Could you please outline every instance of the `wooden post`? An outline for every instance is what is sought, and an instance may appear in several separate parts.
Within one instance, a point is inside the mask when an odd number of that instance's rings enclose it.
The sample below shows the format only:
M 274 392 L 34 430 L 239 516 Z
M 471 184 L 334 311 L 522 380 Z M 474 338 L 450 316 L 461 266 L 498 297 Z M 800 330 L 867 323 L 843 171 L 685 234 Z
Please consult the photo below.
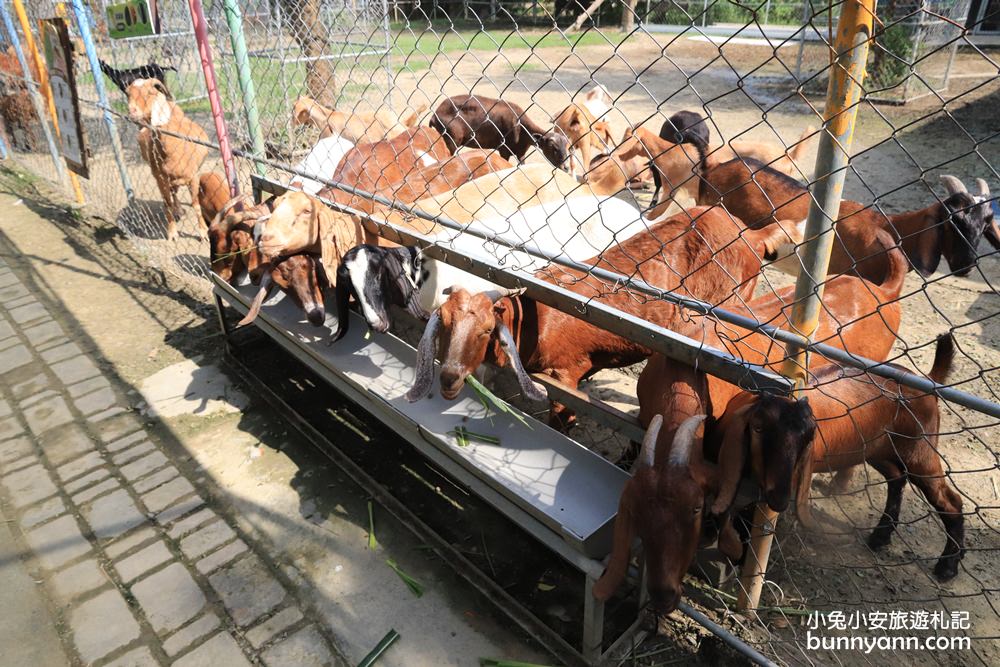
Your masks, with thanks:
M 834 45 L 835 59 L 830 74 L 824 117 L 824 132 L 820 137 L 810 209 L 804 236 L 806 243 L 800 254 L 802 266 L 796 285 L 795 300 L 791 316 L 791 330 L 809 339 L 817 328 L 823 290 L 834 240 L 834 224 L 838 216 L 853 135 L 873 26 L 875 0 L 846 0 L 842 7 Z M 757 608 L 764 581 L 777 514 L 762 503 L 756 509 L 749 552 L 741 572 L 741 588 L 737 605 L 740 610 Z M 788 344 L 783 374 L 793 379 L 798 391 L 807 381 L 808 352 L 803 346 Z

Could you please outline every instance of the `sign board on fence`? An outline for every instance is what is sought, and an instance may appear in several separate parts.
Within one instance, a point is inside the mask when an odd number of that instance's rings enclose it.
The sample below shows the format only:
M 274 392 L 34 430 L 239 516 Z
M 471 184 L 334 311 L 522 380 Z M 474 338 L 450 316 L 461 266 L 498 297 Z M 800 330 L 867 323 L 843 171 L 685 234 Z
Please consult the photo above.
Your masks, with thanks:
M 84 178 L 89 177 L 84 144 L 84 134 L 79 111 L 79 103 L 73 69 L 73 50 L 64 18 L 51 18 L 40 21 L 44 53 L 49 72 L 50 84 L 61 136 L 61 152 L 69 169 Z
M 108 5 L 106 9 L 110 37 L 114 39 L 121 39 L 159 34 L 160 28 L 156 0 L 128 0 L 124 2 Z

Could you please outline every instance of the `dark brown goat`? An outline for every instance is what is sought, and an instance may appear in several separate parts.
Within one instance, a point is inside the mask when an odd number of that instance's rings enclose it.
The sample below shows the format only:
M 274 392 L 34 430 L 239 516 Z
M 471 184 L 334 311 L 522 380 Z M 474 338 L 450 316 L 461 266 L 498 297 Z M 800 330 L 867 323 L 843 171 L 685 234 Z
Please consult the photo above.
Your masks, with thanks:
M 977 179 L 978 195 L 971 195 L 959 179 L 949 176 L 942 176 L 949 197 L 923 209 L 886 216 L 876 209 L 848 200 L 841 202 L 839 219 L 836 224 L 837 237 L 831 254 L 829 272 L 833 274 L 855 271 L 862 277 L 877 283 L 886 278 L 889 260 L 874 234 L 877 229 L 888 230 L 900 245 L 913 267 L 925 277 L 934 272 L 943 256 L 954 273 L 960 276 L 968 274 L 976 263 L 978 243 L 983 234 L 994 248 L 1000 249 L 1000 240 L 989 201 L 989 191 L 985 180 Z M 804 184 L 755 160 L 736 159 L 708 169 L 703 173 L 698 202 L 702 205 L 722 204 L 751 228 L 758 228 L 778 220 L 804 220 L 808 214 L 811 198 Z
M 914 484 L 938 513 L 947 534 L 946 544 L 933 572 L 942 580 L 952 579 L 964 554 L 964 522 L 961 496 L 947 484 L 938 447 L 940 414 L 937 396 L 910 389 L 893 380 L 872 376 L 860 370 L 827 366 L 817 371 L 799 399 L 743 392 L 732 399 L 715 428 L 710 428 L 706 437 L 706 449 L 718 449 L 720 488 L 711 511 L 717 515 L 729 512 L 747 460 L 754 479 L 761 485 L 764 499 L 774 511 L 784 511 L 790 503 L 794 470 L 799 469 L 796 509 L 801 518 L 809 513 L 810 482 L 814 472 L 835 472 L 867 462 L 886 478 L 888 485 L 884 513 L 867 544 L 874 550 L 888 545 L 898 521 L 903 489 L 908 481 Z M 954 341 L 948 333 L 938 338 L 934 363 L 928 377 L 939 384 L 945 382 L 954 358 Z M 890 363 L 892 369 L 907 370 Z
M 458 287 L 439 310 L 432 313 L 419 348 L 415 383 L 407 396 L 412 401 L 426 396 L 432 386 L 434 350 L 439 347 L 441 360 L 441 395 L 449 400 L 456 398 L 466 379 L 488 357 L 501 366 L 507 358 L 521 378 L 527 379 L 525 370 L 544 373 L 568 387 L 576 388 L 581 380 L 603 368 L 625 367 L 649 357 L 650 349 L 529 298 L 501 294 L 471 293 Z M 753 292 L 763 256 L 785 237 L 778 228 L 749 232 L 736 220 L 720 209 L 691 209 L 693 220 L 683 213 L 658 223 L 587 262 L 628 276 L 635 275 L 656 286 L 715 303 L 724 303 L 734 295 L 746 301 Z M 601 281 L 575 270 L 549 268 L 535 273 L 540 278 L 563 286 L 588 299 L 594 299 L 665 327 L 677 320 L 678 307 L 659 299 L 644 299 L 625 289 L 611 289 Z M 563 406 L 554 403 L 550 423 L 566 429 L 575 420 Z M 521 382 L 525 395 L 540 396 L 529 379 Z M 744 242 L 728 242 L 741 232 Z
M 670 487 L 663 476 L 650 472 L 628 481 L 620 503 L 628 509 L 615 520 L 616 539 L 607 571 L 594 590 L 600 600 L 609 597 L 621 582 L 628 561 L 631 541 L 621 541 L 616 537 L 637 534 L 643 541 L 649 575 L 649 590 L 656 609 L 669 611 L 680 586 L 680 580 L 690 561 L 685 550 L 676 553 L 664 536 L 674 535 L 676 518 L 669 505 L 661 502 Z M 875 285 L 851 275 L 841 275 L 826 283 L 819 325 L 812 338 L 881 362 L 888 356 L 900 324 L 900 306 L 897 299 L 908 269 L 901 250 L 891 249 L 893 271 L 884 285 Z M 637 387 L 641 422 L 648 425 L 661 418 L 667 425 L 660 431 L 656 446 L 657 462 L 670 447 L 681 424 L 694 415 L 719 416 L 741 388 L 656 353 L 641 372 Z M 709 319 L 701 324 L 690 322 L 675 329 L 703 344 L 724 350 L 748 363 L 763 365 L 777 371 L 785 356 L 784 346 L 763 334 L 743 331 Z M 761 322 L 789 329 L 788 306 L 794 298 L 794 287 L 728 309 L 757 318 Z M 719 478 L 700 471 L 697 476 L 704 498 L 716 494 Z M 725 520 L 719 546 L 727 555 L 734 556 L 731 528 Z M 691 459 L 700 461 L 700 437 L 695 446 L 699 454 Z M 675 560 L 678 554 L 687 558 L 680 567 Z M 882 231 L 882 242 L 889 244 L 888 235 Z
M 497 150 L 502 158 L 509 160 L 512 155 L 523 161 L 526 154 L 532 146 L 538 146 L 551 164 L 564 169 L 569 153 L 569 142 L 566 136 L 556 129 L 544 130 L 527 116 L 523 108 L 513 103 L 477 95 L 461 95 L 448 98 L 440 104 L 430 121 L 430 126 L 442 134 L 451 153 L 455 153 L 460 146 Z

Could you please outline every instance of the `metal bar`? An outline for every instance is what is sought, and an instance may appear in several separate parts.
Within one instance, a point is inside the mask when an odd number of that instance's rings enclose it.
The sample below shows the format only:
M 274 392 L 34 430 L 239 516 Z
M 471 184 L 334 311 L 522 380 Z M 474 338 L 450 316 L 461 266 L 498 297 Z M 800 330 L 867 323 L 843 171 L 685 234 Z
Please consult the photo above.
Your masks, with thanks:
M 596 301 L 581 304 L 580 296 L 569 290 L 526 273 L 513 274 L 494 261 L 466 256 L 438 245 L 433 238 L 373 217 L 369 214 L 326 199 L 319 199 L 334 209 L 366 219 L 378 224 L 383 235 L 393 241 L 424 247 L 425 255 L 452 265 L 506 287 L 526 287 L 529 296 L 540 302 L 567 312 L 586 316 L 586 322 L 640 343 L 673 359 L 699 367 L 738 386 L 787 393 L 790 387 L 786 379 L 761 367 L 746 362 L 666 328 L 647 322 L 641 318 Z M 260 183 L 263 189 L 273 193 L 278 190 L 284 191 L 284 186 L 264 181 Z M 469 232 L 510 247 L 502 237 L 485 235 L 469 230 Z M 448 228 L 464 230 L 464 226 L 449 221 Z M 590 266 L 564 261 L 568 265 L 580 266 L 584 272 Z M 517 246 L 522 250 L 536 254 L 532 247 Z M 539 250 L 539 256 L 547 256 Z M 621 282 L 628 280 L 622 275 Z
M 912 373 L 895 369 L 884 362 L 874 361 L 823 343 L 815 343 L 800 334 L 761 322 L 752 317 L 734 313 L 702 301 L 650 286 L 642 281 L 590 265 L 572 261 L 519 244 L 517 249 L 545 259 L 555 264 L 589 273 L 620 286 L 629 288 L 751 331 L 758 331 L 779 342 L 797 345 L 838 363 L 896 381 L 903 385 L 925 393 L 935 393 L 941 398 L 1000 419 L 1000 405 L 969 393 L 936 383 Z M 476 230 L 467 230 L 464 225 L 423 211 L 415 206 L 406 205 L 320 176 L 302 171 L 282 163 L 266 161 L 270 165 L 287 172 L 319 181 L 330 187 L 356 195 L 424 220 L 440 224 L 451 229 L 477 234 Z M 449 249 L 447 255 L 437 254 L 432 256 L 452 264 L 456 263 L 446 255 L 463 258 L 469 265 L 460 267 L 504 286 L 518 287 L 525 277 L 513 278 L 497 265 L 486 265 Z M 375 218 L 366 213 L 324 199 L 332 208 L 370 220 L 383 230 L 387 229 L 404 242 L 434 248 L 433 241 L 392 224 Z M 268 179 L 255 181 L 257 187 L 272 194 L 281 195 L 288 187 Z M 767 373 L 768 382 L 776 382 L 775 391 L 787 392 L 792 384 L 777 374 Z M 648 341 L 651 325 L 639 319 L 638 329 L 652 348 L 654 343 Z M 699 366 L 715 375 L 702 357 L 696 357 Z M 492 241 L 507 247 L 514 247 L 503 238 L 492 237 Z M 550 305 L 555 305 L 543 299 L 543 292 L 532 292 L 533 297 Z M 483 266 L 489 266 L 491 273 L 487 275 L 476 271 Z M 552 288 L 551 284 L 538 281 L 543 291 Z M 765 378 L 754 373 L 752 380 L 763 382 Z M 701 347 L 704 352 L 715 352 L 714 348 Z M 759 368 L 737 360 L 749 369 Z M 574 309 L 579 305 L 579 300 L 572 300 Z M 587 308 L 595 308 L 593 301 Z M 663 353 L 675 358 L 670 352 Z M 672 336 L 680 335 L 669 331 Z
M 604 622 L 604 602 L 597 599 L 593 593 L 593 587 L 597 580 L 586 575 L 584 590 L 584 609 L 582 635 L 582 648 L 581 652 L 585 660 L 591 663 L 597 663 L 602 653 Z
M 61 145 L 61 133 L 47 68 L 47 64 L 39 52 L 33 35 L 28 17 L 24 8 L 22 0 L 11 0 L 25 37 L 25 41 L 28 50 L 31 54 L 39 74 L 39 86 L 47 107 L 52 122 L 57 144 Z M 77 175 L 67 168 L 67 173 L 70 184 L 77 202 L 83 204 L 85 200 Z
M 824 115 L 825 127 L 820 139 L 815 171 L 816 175 L 804 237 L 808 239 L 802 253 L 802 269 L 796 282 L 795 299 L 790 319 L 792 328 L 808 341 L 818 326 L 822 295 L 835 235 L 833 227 L 838 216 L 852 141 L 873 26 L 875 0 L 846 0 L 841 11 L 834 48 L 836 56 L 830 76 Z M 764 503 L 758 503 L 751 532 L 750 551 L 741 570 L 738 610 L 757 608 L 764 581 L 777 514 Z M 797 391 L 805 385 L 807 378 L 809 347 L 798 342 L 788 342 L 783 374 L 794 379 Z M 805 465 L 810 465 L 811 451 L 807 450 Z
M 127 199 L 130 203 L 134 198 L 134 191 L 125 164 L 123 151 L 113 116 L 110 111 L 103 73 L 100 66 L 91 30 L 89 15 L 83 4 L 83 0 L 70 0 L 77 20 L 78 29 L 84 46 L 93 77 L 100 107 L 103 108 L 103 119 L 109 134 L 112 150 Z
M 730 647 L 756 664 L 765 667 L 779 667 L 776 663 L 737 638 L 728 631 L 712 621 L 703 614 L 682 601 L 677 607 L 680 611 L 710 631 Z
M 532 379 L 545 387 L 549 397 L 553 400 L 558 401 L 579 412 L 584 412 L 593 418 L 599 423 L 613 429 L 635 442 L 641 442 L 645 432 L 638 419 L 580 390 L 568 387 L 541 373 L 532 373 Z
M 223 5 L 238 75 L 238 80 L 243 99 L 243 104 L 255 158 L 265 156 L 265 144 L 261 128 L 254 81 L 252 76 L 243 27 L 243 21 L 237 0 L 224 0 Z M 254 160 L 255 167 L 258 174 L 262 175 L 266 173 L 265 165 L 258 160 Z
M 230 189 L 230 194 L 233 198 L 239 194 L 239 184 L 233 154 L 230 143 L 220 96 L 215 75 L 206 22 L 201 0 L 188 0 L 194 34 L 200 57 L 207 92 L 210 104 L 224 170 Z
M 51 129 L 45 119 L 44 107 L 41 101 L 37 83 L 33 79 L 28 62 L 23 52 L 20 40 L 5 2 L 0 0 L 0 12 L 11 42 L 24 75 L 25 82 L 35 112 L 49 148 L 50 154 L 60 180 L 65 182 L 65 168 Z

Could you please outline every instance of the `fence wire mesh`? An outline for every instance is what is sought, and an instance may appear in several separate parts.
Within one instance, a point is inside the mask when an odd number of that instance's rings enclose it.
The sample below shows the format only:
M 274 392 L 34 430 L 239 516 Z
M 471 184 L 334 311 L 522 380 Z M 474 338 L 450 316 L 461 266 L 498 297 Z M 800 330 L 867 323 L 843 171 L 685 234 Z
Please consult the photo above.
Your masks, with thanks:
M 335 180 L 502 237 L 487 241 L 327 188 L 324 196 L 430 235 L 455 254 L 485 257 L 509 272 L 537 275 L 578 295 L 560 308 L 579 315 L 587 304 L 603 302 L 779 372 L 783 347 L 770 338 L 672 306 L 635 289 L 639 280 L 788 329 L 794 277 L 771 262 L 774 248 L 737 222 L 717 223 L 720 201 L 752 229 L 781 220 L 783 244 L 798 246 L 809 195 L 782 207 L 812 183 L 840 3 L 788 2 L 398 2 L 281 0 L 241 4 L 242 20 L 233 26 L 221 1 L 206 5 L 209 40 L 241 189 L 248 192 L 252 174 L 303 185 L 314 194 Z M 879 5 L 830 274 L 857 271 L 871 281 L 826 280 L 822 310 L 831 323 L 817 339 L 879 361 L 891 361 L 924 376 L 931 369 L 937 336 L 951 332 L 958 347 L 947 385 L 996 403 L 1000 303 L 995 228 L 1000 75 L 996 52 L 972 35 L 968 1 L 892 2 Z M 852 451 L 874 451 L 886 433 L 895 433 L 896 454 L 833 482 L 817 479 L 810 498 L 818 529 L 781 519 L 758 612 L 736 612 L 739 579 L 709 584 L 689 578 L 687 590 L 748 641 L 784 664 L 871 664 L 890 655 L 811 647 L 807 632 L 845 635 L 837 628 L 810 629 L 811 613 L 897 615 L 923 619 L 917 627 L 868 626 L 868 635 L 970 636 L 970 648 L 956 652 L 901 648 L 889 658 L 919 664 L 997 664 L 1000 660 L 998 420 L 957 403 L 940 400 L 940 418 L 912 419 L 923 436 L 906 439 L 899 414 L 918 415 L 917 399 L 874 375 L 861 375 L 876 397 L 852 402 L 836 391 L 840 380 L 818 375 L 809 394 L 813 404 L 834 402 L 850 422 Z M 103 3 L 90 6 L 97 53 L 116 72 L 104 80 L 133 198 L 127 196 L 75 17 L 68 13 L 91 171 L 83 186 L 88 209 L 115 222 L 154 267 L 185 277 L 185 288 L 206 299 L 209 249 L 196 199 L 199 175 L 223 170 L 187 4 L 161 1 L 162 35 L 110 40 Z M 629 355 L 600 350 L 562 374 L 536 356 L 524 359 L 529 371 L 551 375 L 646 423 L 658 404 L 642 388 L 663 379 L 651 371 L 640 379 L 647 348 Z M 37 174 L 58 180 L 30 99 L 32 89 L 4 32 L 0 103 L 4 141 L 18 163 Z M 637 456 L 628 437 L 582 413 L 570 433 L 584 445 L 625 467 Z M 911 476 L 891 545 L 880 550 L 869 545 L 900 464 Z M 133 89 L 133 108 L 116 84 L 152 61 L 163 67 L 172 102 L 156 121 L 156 91 Z M 943 584 L 933 572 L 953 511 L 964 517 L 965 553 L 956 577 Z M 447 127 L 458 144 L 476 113 L 467 110 L 449 125 L 450 99 L 473 94 L 483 98 L 487 117 L 457 152 L 431 128 Z M 242 32 L 257 108 L 250 108 L 233 34 Z M 890 258 L 897 244 L 917 269 L 893 287 Z M 925 614 L 968 614 L 968 630 L 933 629 Z M 353 144 L 395 138 L 387 154 L 356 150 L 349 170 L 341 160 Z M 897 409 L 872 431 L 866 405 L 880 397 Z M 36 2 L 27 7 L 30 21 L 68 14 L 58 3 Z M 941 468 L 916 468 L 902 451 L 918 442 Z M 141 134 L 148 124 L 159 130 L 160 154 L 144 157 Z M 453 153 L 475 167 L 433 177 Z M 566 262 L 594 264 L 626 280 L 567 268 Z M 759 263 L 747 271 L 732 258 L 751 247 Z M 516 402 L 519 386 L 503 376 L 496 391 Z M 719 421 L 726 403 L 700 405 Z M 170 235 L 168 209 L 177 209 L 177 235 Z M 256 131 L 266 150 L 253 159 Z M 538 403 L 520 403 L 544 419 Z M 872 240 L 872 225 L 891 233 Z M 478 137 L 486 156 L 470 152 Z M 767 195 L 753 199 L 757 182 Z

